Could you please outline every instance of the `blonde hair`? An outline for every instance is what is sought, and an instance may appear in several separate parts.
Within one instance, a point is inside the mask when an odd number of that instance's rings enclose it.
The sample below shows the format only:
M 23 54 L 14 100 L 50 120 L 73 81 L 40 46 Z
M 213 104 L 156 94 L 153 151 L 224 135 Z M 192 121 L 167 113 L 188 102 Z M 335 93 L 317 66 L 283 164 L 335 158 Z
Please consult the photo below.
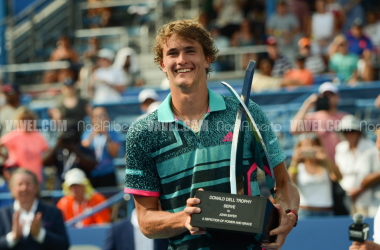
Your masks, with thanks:
M 215 62 L 217 58 L 218 49 L 216 47 L 210 33 L 196 20 L 185 19 L 187 20 L 181 20 L 173 21 L 161 27 L 157 32 L 155 43 L 152 49 L 154 53 L 154 61 L 158 66 L 163 60 L 163 45 L 169 40 L 172 35 L 176 35 L 183 39 L 187 41 L 194 41 L 199 42 L 203 49 L 204 54 L 206 58 L 210 56 L 211 62 Z M 210 67 L 205 70 L 207 74 L 214 70 Z
M 82 185 L 85 187 L 85 194 L 84 196 L 85 200 L 89 200 L 91 198 L 95 191 L 87 177 L 83 181 Z M 70 194 L 69 186 L 64 182 L 62 184 L 62 190 L 64 195 L 67 196 Z
M 24 120 L 23 118 L 27 116 L 33 118 L 30 120 L 38 120 L 38 117 L 34 112 L 27 108 L 23 106 L 17 108 L 14 115 L 13 119 L 18 121 L 23 120 Z

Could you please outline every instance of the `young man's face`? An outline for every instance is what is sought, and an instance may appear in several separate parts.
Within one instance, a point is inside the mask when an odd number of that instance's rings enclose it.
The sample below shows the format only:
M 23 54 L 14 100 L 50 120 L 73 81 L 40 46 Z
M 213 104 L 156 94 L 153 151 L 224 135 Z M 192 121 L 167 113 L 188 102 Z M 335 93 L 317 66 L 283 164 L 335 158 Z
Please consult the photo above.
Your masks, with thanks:
M 163 71 L 167 76 L 171 85 L 183 89 L 189 89 L 199 85 L 200 84 L 206 84 L 206 70 L 210 65 L 211 61 L 210 57 L 206 58 L 202 47 L 199 42 L 195 41 L 189 42 L 173 34 L 163 46 L 163 60 L 160 64 Z

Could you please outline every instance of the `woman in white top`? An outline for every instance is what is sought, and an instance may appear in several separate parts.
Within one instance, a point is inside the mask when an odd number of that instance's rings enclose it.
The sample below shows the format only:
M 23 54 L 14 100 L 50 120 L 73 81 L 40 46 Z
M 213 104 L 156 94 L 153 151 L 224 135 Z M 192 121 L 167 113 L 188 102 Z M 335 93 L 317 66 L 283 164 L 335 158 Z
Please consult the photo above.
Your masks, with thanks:
M 294 182 L 297 186 L 300 194 L 300 204 L 299 217 L 322 216 L 329 216 L 334 215 L 333 207 L 334 203 L 333 201 L 332 182 L 331 180 L 335 181 L 340 178 L 340 172 L 327 156 L 325 151 L 318 137 L 312 133 L 304 133 L 299 136 L 299 140 L 296 145 L 289 170 L 290 175 Z

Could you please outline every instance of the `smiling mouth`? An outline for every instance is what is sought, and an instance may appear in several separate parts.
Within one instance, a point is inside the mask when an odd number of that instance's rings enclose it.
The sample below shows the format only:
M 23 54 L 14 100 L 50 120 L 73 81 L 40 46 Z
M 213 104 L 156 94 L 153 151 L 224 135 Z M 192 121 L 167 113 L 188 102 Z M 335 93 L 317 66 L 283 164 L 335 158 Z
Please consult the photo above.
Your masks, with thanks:
M 190 72 L 194 69 L 180 69 L 175 71 L 178 73 L 185 73 Z

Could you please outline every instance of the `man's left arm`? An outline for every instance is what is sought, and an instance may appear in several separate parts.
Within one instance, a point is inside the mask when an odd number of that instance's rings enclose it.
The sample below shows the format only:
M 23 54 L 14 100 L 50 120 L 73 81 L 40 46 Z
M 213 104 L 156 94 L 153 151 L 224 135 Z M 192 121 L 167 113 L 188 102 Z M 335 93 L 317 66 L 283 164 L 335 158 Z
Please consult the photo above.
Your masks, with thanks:
M 287 214 L 284 210 L 290 209 L 298 212 L 300 200 L 298 191 L 296 186 L 291 179 L 289 175 L 284 162 L 282 162 L 273 169 L 276 181 L 276 204 L 273 205 L 277 208 L 280 218 L 280 224 L 278 228 L 274 229 L 270 232 L 270 235 L 277 235 L 277 240 L 273 243 L 267 244 L 263 244 L 264 249 L 280 249 L 284 243 L 286 238 L 289 233 L 293 228 L 296 222 L 296 215 L 291 212 Z

